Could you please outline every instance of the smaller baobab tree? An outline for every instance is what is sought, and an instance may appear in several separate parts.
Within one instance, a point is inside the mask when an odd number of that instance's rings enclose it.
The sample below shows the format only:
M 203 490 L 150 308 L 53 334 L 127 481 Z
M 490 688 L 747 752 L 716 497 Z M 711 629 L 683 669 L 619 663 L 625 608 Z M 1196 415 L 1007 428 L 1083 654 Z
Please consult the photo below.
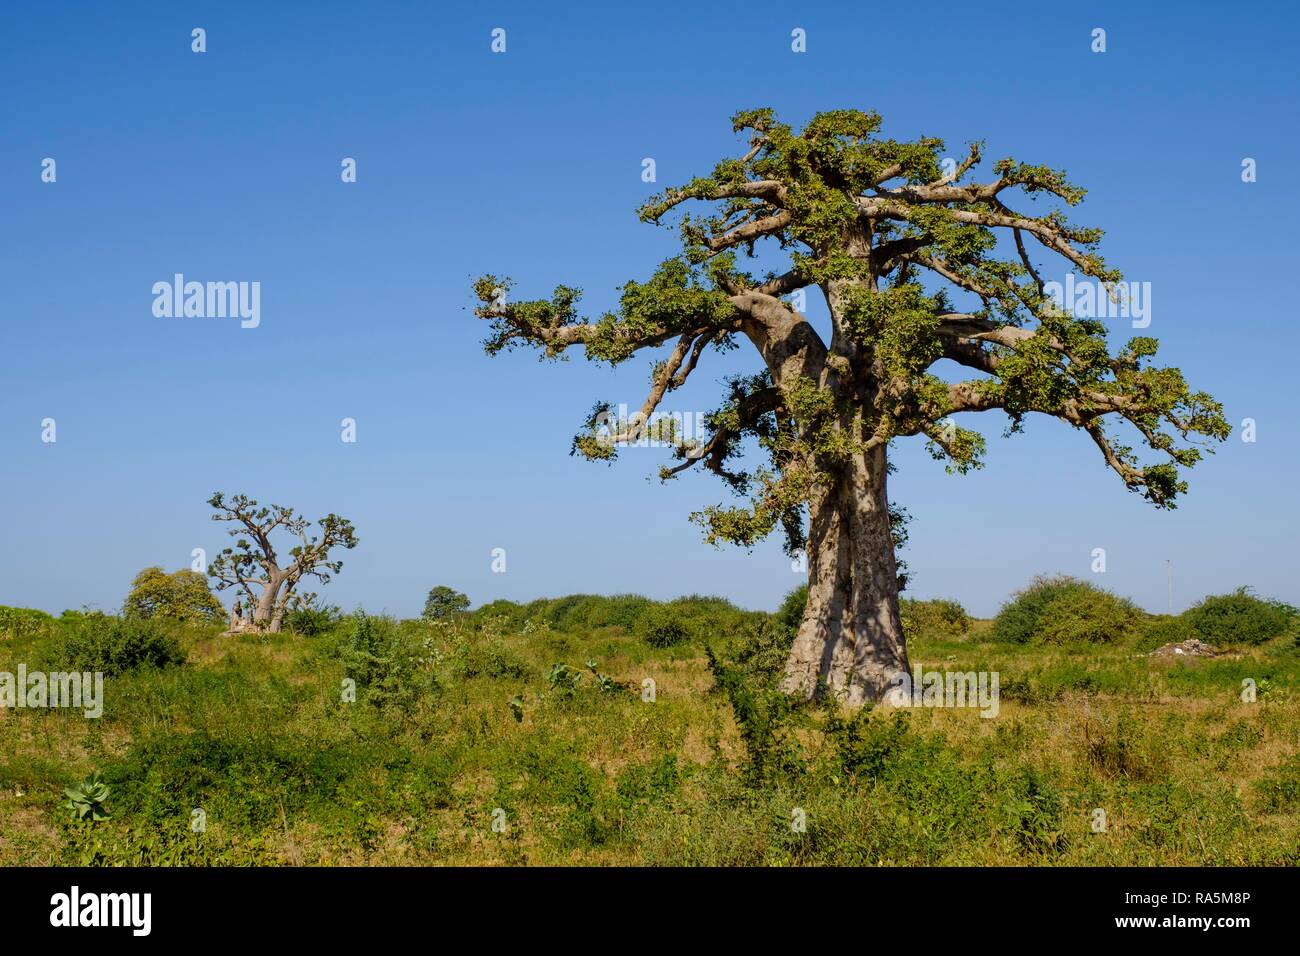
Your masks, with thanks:
M 273 632 L 280 631 L 285 614 L 290 607 L 311 603 L 316 593 L 300 593 L 297 589 L 304 578 L 314 578 L 324 585 L 341 570 L 342 560 L 330 560 L 330 552 L 337 547 L 352 549 L 357 543 L 352 522 L 332 513 L 318 520 L 313 534 L 313 524 L 291 508 L 278 505 L 260 506 L 257 501 L 240 494 L 228 499 L 219 491 L 207 501 L 215 510 L 212 520 L 232 523 L 229 534 L 236 539 L 235 545 L 224 549 L 209 565 L 208 574 L 215 579 L 217 591 L 238 587 L 251 610 L 254 626 Z M 278 530 L 298 539 L 282 556 L 271 537 Z

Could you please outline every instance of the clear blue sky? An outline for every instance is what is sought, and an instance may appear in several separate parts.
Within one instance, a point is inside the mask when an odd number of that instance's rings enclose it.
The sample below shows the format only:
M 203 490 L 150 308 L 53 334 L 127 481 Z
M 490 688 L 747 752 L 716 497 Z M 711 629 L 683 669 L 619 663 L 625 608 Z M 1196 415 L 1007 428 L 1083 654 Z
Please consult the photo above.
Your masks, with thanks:
M 956 4 L 871 10 L 861 3 L 592 5 L 556 13 L 543 4 L 319 3 L 48 3 L 5 4 L 0 16 L 0 360 L 0 603 L 44 608 L 117 607 L 141 566 L 187 567 L 192 548 L 226 544 L 204 501 L 217 488 L 354 520 L 361 542 L 326 593 L 333 603 L 413 615 L 432 584 L 449 583 L 479 601 L 584 592 L 718 593 L 749 607 L 772 608 L 798 580 L 774 539 L 751 553 L 706 545 L 687 514 L 728 494 L 705 474 L 662 486 L 653 478 L 661 452 L 629 449 L 612 468 L 568 457 L 569 439 L 596 398 L 640 405 L 648 365 L 541 364 L 528 352 L 485 358 L 469 292 L 473 277 L 490 270 L 514 276 L 521 296 L 545 295 L 558 281 L 583 286 L 590 312 L 612 306 L 619 283 L 644 276 L 677 247 L 674 233 L 638 223 L 634 210 L 647 193 L 702 173 L 739 148 L 727 119 L 737 109 L 770 104 L 792 123 L 831 107 L 878 109 L 891 136 L 941 135 L 957 156 L 967 140 L 986 139 L 988 154 L 1065 167 L 1090 193 L 1075 218 L 1107 229 L 1103 254 L 1130 279 L 1151 282 L 1160 356 L 1224 402 L 1230 421 L 1258 420 L 1257 443 L 1232 438 L 1191 474 L 1191 491 L 1177 512 L 1158 512 L 1124 489 L 1085 437 L 1044 418 L 1007 440 L 993 415 L 974 420 L 991 438 L 984 471 L 951 477 L 916 444 L 899 447 L 892 496 L 914 514 L 908 560 L 916 596 L 952 596 L 984 615 L 1038 571 L 1088 575 L 1092 548 L 1107 548 L 1108 572 L 1094 579 L 1158 611 L 1165 606 L 1165 559 L 1174 559 L 1176 606 L 1243 584 L 1297 604 L 1296 268 L 1297 14 L 1294 4 L 1212 7 L 1195 4 Z M 242 330 L 234 320 L 155 318 L 151 286 L 180 272 L 192 279 L 260 281 L 261 327 Z M 757 365 L 744 350 L 701 366 L 672 409 L 714 408 L 723 375 Z M 508 573 L 490 573 L 490 549 L 506 548 Z M 341 158 L 357 158 L 358 183 L 340 182 Z M 357 443 L 339 441 L 341 418 L 357 419 Z M 492 28 L 507 29 L 507 53 L 489 52 Z M 191 53 L 191 28 L 206 28 L 208 52 Z M 790 52 L 792 28 L 807 30 L 808 53 Z M 1242 158 L 1258 160 L 1258 183 L 1241 182 Z M 1107 53 L 1090 52 L 1092 28 L 1107 29 Z M 40 182 L 42 158 L 57 159 L 57 183 Z M 642 158 L 656 159 L 659 183 L 641 182 Z M 57 419 L 57 443 L 40 441 L 45 417 Z

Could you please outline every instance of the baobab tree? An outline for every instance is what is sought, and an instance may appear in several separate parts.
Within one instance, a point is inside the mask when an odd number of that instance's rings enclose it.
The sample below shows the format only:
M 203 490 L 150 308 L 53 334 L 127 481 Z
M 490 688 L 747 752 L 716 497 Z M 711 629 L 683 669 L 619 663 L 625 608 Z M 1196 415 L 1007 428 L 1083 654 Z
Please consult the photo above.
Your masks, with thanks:
M 619 364 L 643 349 L 670 348 L 653 368 L 649 396 L 630 422 L 610 424 L 607 404 L 598 404 L 572 445 L 576 452 L 601 461 L 644 435 L 661 400 L 693 374 L 706 349 L 729 349 L 747 339 L 763 362 L 754 374 L 732 378 L 702 440 L 674 442 L 675 463 L 660 470 L 665 480 L 697 465 L 718 474 L 745 502 L 707 507 L 694 515 L 710 541 L 750 546 L 780 526 L 788 552 L 807 555 L 808 601 L 784 673 L 783 689 L 808 699 L 827 690 L 852 706 L 880 698 L 909 666 L 899 612 L 899 583 L 887 482 L 890 445 L 914 435 L 959 474 L 981 465 L 983 435 L 956 423 L 965 413 L 1002 412 L 1016 433 L 1031 412 L 1054 417 L 1084 432 L 1125 485 L 1158 507 L 1170 509 L 1187 486 L 1180 473 L 1230 432 L 1219 404 L 1202 392 L 1190 392 L 1179 369 L 1152 366 L 1156 340 L 1137 336 L 1112 352 L 1103 323 L 1071 312 L 1042 278 L 1049 264 L 1079 273 L 1113 296 L 1122 278 L 1096 252 L 1102 232 L 1069 223 L 1058 204 L 1076 205 L 1085 194 L 1057 170 L 1003 158 L 983 173 L 980 142 L 946 164 L 939 139 L 900 141 L 881 137 L 878 114 L 847 109 L 817 114 L 799 133 L 761 108 L 734 116 L 733 131 L 748 136 L 748 151 L 718 164 L 711 174 L 651 198 L 640 210 L 641 220 L 658 224 L 674 210 L 696 203 L 679 221 L 683 252 L 661 264 L 648 280 L 624 284 L 616 311 L 588 321 L 578 313 L 580 290 L 560 284 L 548 299 L 510 301 L 511 281 L 489 274 L 476 282 L 477 316 L 490 321 L 489 355 L 523 343 L 552 358 L 580 346 L 588 359 Z M 819 291 L 829 312 L 829 337 L 825 339 L 797 306 Z M 746 438 L 755 438 L 768 461 L 747 471 L 735 464 Z M 1047 199 L 1052 208 L 1037 214 L 1012 208 L 1016 198 Z M 753 275 L 761 253 L 782 256 L 780 269 Z M 1158 459 L 1141 463 L 1126 434 L 1150 447 Z
M 357 543 L 352 522 L 332 513 L 320 518 L 313 534 L 312 523 L 291 508 L 275 505 L 260 507 L 257 501 L 240 494 L 228 499 L 218 491 L 207 502 L 216 511 L 211 520 L 233 523 L 228 533 L 237 539 L 234 546 L 223 549 L 209 565 L 207 573 L 215 579 L 217 591 L 238 586 L 252 612 L 252 620 L 257 627 L 273 632 L 280 631 L 286 611 L 297 602 L 310 602 L 317 595 L 296 593 L 298 586 L 307 577 L 326 583 L 341 570 L 342 561 L 328 556 L 335 547 L 353 549 Z M 271 538 L 278 529 L 295 540 L 282 557 Z

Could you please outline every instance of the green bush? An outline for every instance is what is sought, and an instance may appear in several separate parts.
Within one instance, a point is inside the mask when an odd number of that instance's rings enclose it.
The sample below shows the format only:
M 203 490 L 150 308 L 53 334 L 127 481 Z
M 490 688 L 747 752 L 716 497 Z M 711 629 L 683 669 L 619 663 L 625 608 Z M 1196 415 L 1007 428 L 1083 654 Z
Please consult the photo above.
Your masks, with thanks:
M 808 595 L 808 586 L 804 584 L 794 589 L 786 595 L 775 614 L 775 618 L 779 625 L 792 635 L 797 632 L 803 617 L 806 607 Z
M 426 636 L 417 630 L 402 627 L 391 617 L 370 615 L 359 609 L 344 622 L 338 645 L 338 655 L 344 666 L 345 676 L 357 683 L 358 698 L 378 707 L 394 706 L 409 711 L 439 688 L 433 669 L 433 653 Z
M 656 605 L 641 617 L 638 627 L 638 633 L 647 644 L 656 648 L 667 648 L 685 643 L 693 637 L 691 629 L 684 621 L 676 609 L 668 605 Z
M 530 675 L 532 669 L 518 655 L 497 641 L 475 642 L 465 641 L 456 648 L 453 660 L 453 667 L 458 676 L 464 679 L 483 677 L 495 679 L 520 679 Z
M 316 637 L 333 629 L 343 619 L 339 607 L 311 601 L 301 603 L 288 612 L 285 619 L 285 626 L 290 632 L 309 637 Z
M 1178 616 L 1158 615 L 1150 618 L 1141 629 L 1138 645 L 1138 650 L 1151 651 L 1168 644 L 1181 643 L 1193 638 L 1201 638 L 1199 634 L 1184 617 Z
M 161 668 L 185 662 L 185 655 L 174 633 L 165 625 L 153 619 L 116 617 L 93 611 L 64 625 L 62 636 L 47 652 L 50 664 L 59 669 L 98 672 L 113 677 L 143 667 Z
M 52 630 L 55 619 L 46 612 L 34 609 L 0 606 L 0 636 L 8 636 L 24 638 Z
M 1291 755 L 1274 769 L 1272 773 L 1256 782 L 1255 787 L 1267 812 L 1279 813 L 1300 810 L 1300 755 Z
M 1207 597 L 1184 613 L 1181 617 L 1196 633 L 1199 638 L 1210 644 L 1235 644 L 1258 645 L 1287 632 L 1298 610 L 1281 602 L 1259 599 L 1244 587 L 1230 594 Z
M 970 618 L 963 606 L 957 601 L 944 599 L 918 600 L 904 599 L 899 603 L 905 633 L 910 635 L 916 633 L 931 633 L 947 635 L 962 635 L 970 628 Z
M 1144 614 L 1133 603 L 1087 582 L 1066 576 L 1036 577 L 1029 587 L 1018 593 L 1003 606 L 996 618 L 990 636 L 993 641 L 1020 644 L 1058 644 L 1067 646 L 1092 643 L 1112 643 L 1130 638 L 1137 630 Z

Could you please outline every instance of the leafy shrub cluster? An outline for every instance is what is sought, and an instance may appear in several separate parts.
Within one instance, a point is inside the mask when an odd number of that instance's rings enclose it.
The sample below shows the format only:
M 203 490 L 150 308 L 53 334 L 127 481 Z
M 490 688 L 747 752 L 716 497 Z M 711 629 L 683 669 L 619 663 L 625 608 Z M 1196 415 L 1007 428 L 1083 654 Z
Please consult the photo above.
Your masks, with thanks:
M 153 566 L 141 570 L 133 580 L 131 589 L 122 607 L 123 615 L 129 618 L 157 618 L 190 623 L 214 623 L 224 615 L 224 608 L 211 591 L 205 576 L 187 568 L 168 574 L 162 567 Z
M 1287 632 L 1296 618 L 1297 609 L 1281 602 L 1261 599 L 1250 593 L 1248 588 L 1243 587 L 1230 594 L 1207 597 L 1181 615 L 1182 620 L 1201 640 L 1214 645 L 1228 645 L 1232 644 L 1259 645 Z
M 524 604 L 502 600 L 482 606 L 468 616 L 474 626 L 497 633 L 529 633 L 540 630 L 569 634 L 585 634 L 611 627 L 641 637 L 652 647 L 661 648 L 706 641 L 733 632 L 744 622 L 768 617 L 760 612 L 743 611 L 724 599 L 696 595 L 658 603 L 639 595 L 597 596 L 591 595 L 573 595 L 556 599 L 542 599 Z
M 900 612 L 905 633 L 914 636 L 919 633 L 957 635 L 965 633 L 970 627 L 971 619 L 962 605 L 957 601 L 945 599 L 918 600 L 905 598 L 900 601 Z M 806 609 L 808 590 L 807 585 L 801 585 L 787 594 L 774 616 L 778 625 L 793 634 L 797 631 Z
M 118 618 L 97 611 L 72 619 L 61 627 L 61 634 L 44 652 L 49 669 L 101 672 L 108 676 L 116 676 L 141 668 L 162 668 L 182 664 L 185 660 L 185 654 L 174 632 L 162 622 L 146 618 Z
M 340 608 L 315 601 L 307 601 L 299 603 L 286 614 L 285 625 L 289 631 L 307 637 L 316 637 L 329 632 L 344 619 Z
M 712 645 L 706 646 L 707 662 L 717 690 L 725 695 L 730 705 L 746 749 L 745 778 L 749 786 L 759 786 L 801 774 L 804 769 L 804 755 L 795 730 L 796 725 L 793 700 L 779 689 L 779 682 L 795 633 L 776 618 L 745 625 L 716 651 Z
M 344 621 L 337 638 L 337 653 L 344 666 L 345 677 L 355 681 L 358 698 L 378 707 L 392 706 L 409 711 L 438 691 L 438 683 L 433 667 L 435 659 L 430 640 L 420 627 L 404 626 L 391 617 L 370 615 L 359 609 Z
M 0 637 L 9 637 L 26 638 L 49 632 L 54 628 L 55 619 L 46 612 L 34 609 L 0 606 Z
M 963 606 L 955 600 L 943 599 L 917 600 L 913 599 L 904 599 L 899 603 L 904 631 L 909 636 L 921 633 L 939 634 L 950 636 L 964 634 L 970 627 L 971 619 Z
M 1002 607 L 994 621 L 990 637 L 995 641 L 1018 644 L 1055 644 L 1069 646 L 1084 644 L 1107 644 L 1128 640 L 1136 634 L 1145 614 L 1130 601 L 1089 583 L 1068 576 L 1036 577 L 1029 587 L 1019 592 Z
M 688 642 L 692 637 L 691 629 L 678 610 L 668 605 L 657 605 L 641 615 L 637 625 L 637 632 L 649 646 L 659 648 L 671 647 Z

